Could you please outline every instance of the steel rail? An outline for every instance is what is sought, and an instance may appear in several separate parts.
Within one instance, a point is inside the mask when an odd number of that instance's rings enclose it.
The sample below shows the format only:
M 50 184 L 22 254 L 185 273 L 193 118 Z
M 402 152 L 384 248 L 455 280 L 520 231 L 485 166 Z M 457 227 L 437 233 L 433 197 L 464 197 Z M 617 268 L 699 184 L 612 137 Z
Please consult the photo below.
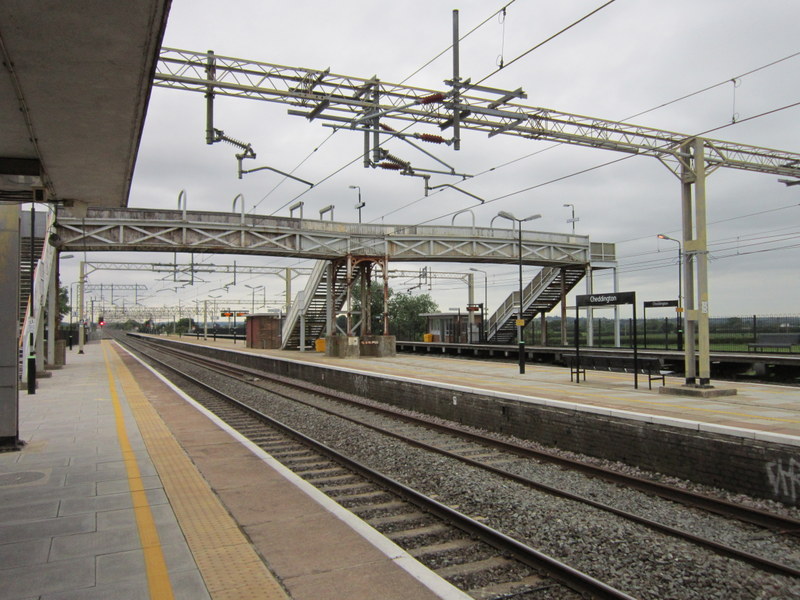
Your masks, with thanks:
M 539 450 L 472 431 L 456 426 L 433 422 L 410 416 L 390 407 L 383 407 L 361 401 L 354 396 L 333 390 L 322 391 L 319 386 L 270 374 L 237 365 L 237 368 L 247 371 L 251 375 L 264 379 L 272 379 L 284 385 L 295 387 L 311 393 L 325 393 L 340 401 L 357 404 L 374 411 L 392 415 L 416 423 L 423 422 L 425 426 L 449 433 L 453 433 L 527 457 L 531 457 L 579 471 L 591 476 L 638 489 L 638 490 L 686 505 L 762 527 L 781 533 L 800 534 L 800 520 L 741 505 L 662 483 L 621 473 L 574 459 L 563 457 L 543 450 Z M 194 354 L 187 351 L 187 355 Z
M 615 515 L 657 531 L 704 547 L 724 556 L 740 560 L 766 571 L 785 576 L 800 577 L 800 569 L 696 535 L 690 532 L 655 521 L 638 515 L 534 480 L 474 459 L 438 447 L 376 425 L 366 423 L 360 420 L 271 389 L 267 389 L 271 394 L 300 403 L 320 411 L 401 441 L 415 447 L 438 454 L 493 473 L 540 491 L 584 504 Z M 258 375 L 260 380 L 270 380 L 327 398 L 342 402 L 339 394 L 316 389 L 310 390 L 305 386 L 294 386 L 276 377 L 268 376 L 248 368 L 230 364 L 220 365 L 216 360 L 169 349 L 175 356 L 179 356 L 228 376 L 236 377 L 238 381 L 261 390 L 266 390 L 258 382 L 240 378 L 241 375 Z M 353 404 L 370 411 L 384 413 L 392 411 L 384 411 L 357 401 L 346 400 L 348 404 Z M 392 413 L 393 417 L 404 417 L 402 420 L 428 427 L 430 422 Z M 452 429 L 447 429 L 446 433 L 452 433 Z M 163 351 L 164 346 L 158 348 Z
M 392 491 L 424 511 L 434 515 L 463 531 L 512 556 L 520 562 L 534 569 L 542 569 L 550 576 L 577 592 L 594 598 L 613 600 L 635 600 L 635 598 L 552 557 L 536 550 L 462 513 L 351 458 L 242 402 L 185 372 L 148 354 L 150 359 L 212 394 L 234 405 L 241 410 L 290 436 L 343 466 L 357 473 L 381 487 Z

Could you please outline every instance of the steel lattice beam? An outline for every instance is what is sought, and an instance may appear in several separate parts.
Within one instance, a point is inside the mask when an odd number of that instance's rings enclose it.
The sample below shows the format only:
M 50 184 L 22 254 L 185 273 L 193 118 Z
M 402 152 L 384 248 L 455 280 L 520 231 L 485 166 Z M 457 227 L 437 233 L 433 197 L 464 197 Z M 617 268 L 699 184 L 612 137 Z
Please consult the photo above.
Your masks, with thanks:
M 511 135 L 532 139 L 553 141 L 656 157 L 678 176 L 692 160 L 681 146 L 697 136 L 563 112 L 511 102 L 514 96 L 525 96 L 520 90 L 511 94 L 487 88 L 471 90 L 467 81 L 458 91 L 456 104 L 451 91 L 434 90 L 336 74 L 321 70 L 291 67 L 177 49 L 162 48 L 153 82 L 156 86 L 288 104 L 293 107 L 288 113 L 345 127 L 374 127 L 377 118 L 431 125 L 443 131 L 451 126 L 454 114 L 458 113 L 460 127 L 483 132 L 490 136 Z M 800 154 L 706 138 L 707 151 L 705 159 L 709 168 L 723 167 L 800 178 Z
M 243 222 L 238 214 L 137 209 L 90 209 L 84 219 L 62 214 L 59 218 L 57 232 L 63 242 L 62 250 L 95 251 L 203 252 L 263 255 L 330 260 L 349 255 L 385 257 L 392 261 L 491 263 L 508 263 L 518 261 L 517 236 L 513 230 L 483 227 L 363 225 L 276 217 L 248 216 Z M 522 256 L 525 264 L 544 266 L 583 265 L 598 261 L 613 262 L 613 244 L 591 244 L 587 236 L 524 231 Z
M 91 261 L 85 261 L 86 275 L 99 270 L 117 270 L 144 271 L 158 273 L 209 273 L 263 275 L 283 275 L 288 268 L 295 275 L 308 274 L 311 269 L 307 267 L 279 267 L 259 265 L 249 265 L 202 263 L 169 263 L 135 262 Z

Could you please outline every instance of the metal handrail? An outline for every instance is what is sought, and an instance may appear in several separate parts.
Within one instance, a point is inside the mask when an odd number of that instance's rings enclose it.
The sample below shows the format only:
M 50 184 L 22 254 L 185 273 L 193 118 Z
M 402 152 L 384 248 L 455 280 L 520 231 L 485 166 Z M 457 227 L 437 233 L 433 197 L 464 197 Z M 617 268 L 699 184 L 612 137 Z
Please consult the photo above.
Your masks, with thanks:
M 26 359 L 34 353 L 39 341 L 37 336 L 41 329 L 39 325 L 44 313 L 44 309 L 48 295 L 51 276 L 56 254 L 55 248 L 47 242 L 51 233 L 55 232 L 55 215 L 52 211 L 48 217 L 44 235 L 44 242 L 41 256 L 38 260 L 34 271 L 31 275 L 31 296 L 28 302 L 20 333 L 18 345 L 21 350 L 22 366 L 20 370 L 23 382 L 27 377 L 28 364 Z
M 554 267 L 545 267 L 524 287 L 522 300 L 523 308 L 524 313 L 531 305 L 559 274 L 560 268 Z M 489 337 L 492 337 L 492 332 L 496 335 L 502 324 L 507 322 L 509 319 L 514 318 L 519 306 L 519 291 L 513 291 L 487 321 Z

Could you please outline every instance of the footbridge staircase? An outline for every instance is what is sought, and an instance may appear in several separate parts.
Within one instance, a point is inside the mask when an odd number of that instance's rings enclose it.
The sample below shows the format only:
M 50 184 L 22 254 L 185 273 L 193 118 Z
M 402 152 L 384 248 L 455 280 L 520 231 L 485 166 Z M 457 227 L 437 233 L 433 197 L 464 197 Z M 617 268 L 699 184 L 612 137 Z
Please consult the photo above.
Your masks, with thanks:
M 282 330 L 282 349 L 304 348 L 308 340 L 314 340 L 320 337 L 324 337 L 328 318 L 328 291 L 332 284 L 333 301 L 332 306 L 334 316 L 342 307 L 346 299 L 347 283 L 345 266 L 318 259 L 314 265 L 304 290 L 298 293 L 287 314 Z
M 522 297 L 522 317 L 527 322 L 540 314 L 546 313 L 553 309 L 561 300 L 585 275 L 585 268 L 577 267 L 544 267 L 523 290 Z M 514 291 L 488 320 L 487 325 L 487 341 L 491 343 L 505 344 L 512 343 L 517 334 L 516 321 L 518 317 L 520 304 L 519 299 L 519 291 Z

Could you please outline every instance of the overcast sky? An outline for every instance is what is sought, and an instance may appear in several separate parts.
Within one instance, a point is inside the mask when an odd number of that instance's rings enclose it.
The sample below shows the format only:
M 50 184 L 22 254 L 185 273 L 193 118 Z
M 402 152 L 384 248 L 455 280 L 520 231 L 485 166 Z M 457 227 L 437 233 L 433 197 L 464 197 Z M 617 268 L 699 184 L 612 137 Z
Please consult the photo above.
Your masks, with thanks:
M 584 170 L 625 156 L 617 153 L 500 136 L 463 132 L 461 152 L 439 146 L 430 149 L 457 171 L 475 176 L 464 182 L 438 175 L 431 184 L 453 183 L 491 202 L 479 206 L 468 196 L 449 189 L 425 198 L 421 179 L 361 166 L 362 135 L 343 131 L 331 136 L 331 129 L 287 114 L 287 106 L 250 100 L 217 98 L 214 124 L 229 136 L 250 142 L 259 156 L 249 167 L 267 165 L 318 184 L 313 189 L 265 170 L 237 179 L 234 147 L 225 144 L 205 145 L 205 99 L 199 94 L 156 88 L 152 93 L 129 203 L 131 207 L 176 208 L 179 191 L 186 190 L 189 210 L 230 211 L 234 196 L 243 194 L 248 213 L 288 215 L 287 204 L 303 199 L 307 218 L 333 203 L 336 221 L 357 221 L 355 184 L 362 188 L 364 222 L 450 224 L 452 211 L 472 207 L 477 225 L 487 225 L 500 209 L 522 217 L 541 212 L 531 229 L 563 233 L 571 232 L 569 202 L 575 206 L 577 233 L 591 236 L 591 241 L 616 243 L 621 291 L 634 290 L 640 300 L 672 299 L 677 295 L 677 245 L 656 239 L 658 232 L 680 238 L 680 185 L 675 176 L 654 158 L 638 157 L 563 179 Z M 799 106 L 758 118 L 747 119 L 800 101 L 798 22 L 800 7 L 795 0 L 671 0 L 618 0 L 485 81 L 491 87 L 526 90 L 528 105 L 619 121 L 719 83 L 710 90 L 635 117 L 629 122 L 689 134 L 727 125 L 709 136 L 729 141 L 800 153 Z M 461 76 L 478 80 L 513 59 L 603 4 L 601 0 L 487 2 L 483 1 L 326 2 L 299 0 L 293 2 L 174 0 L 163 45 L 271 63 L 319 69 L 366 78 L 376 75 L 383 81 L 405 84 L 447 91 L 443 81 L 452 76 L 450 52 L 416 72 L 451 43 L 453 8 L 459 8 L 462 36 L 507 4 L 506 18 L 494 17 L 461 42 Z M 775 176 L 721 169 L 712 174 L 707 182 L 710 262 L 710 305 L 712 316 L 800 314 L 800 186 L 786 187 Z M 91 275 L 90 283 L 129 281 L 148 285 L 146 304 L 191 304 L 214 293 L 230 276 L 202 276 L 207 280 L 174 292 L 175 284 L 148 276 L 102 270 Z M 488 266 L 489 306 L 493 310 L 517 284 L 514 265 Z M 267 300 L 280 300 L 284 285 L 276 277 L 241 277 L 226 298 L 251 299 L 250 286 L 265 284 Z M 467 305 L 466 286 L 458 282 L 436 279 L 430 292 L 443 309 Z M 393 140 L 386 148 L 417 166 L 430 166 L 430 161 L 406 144 Z M 215 263 L 311 265 L 294 260 L 217 256 Z M 172 260 L 172 255 L 93 253 L 88 260 Z M 76 258 L 65 262 L 61 280 L 66 284 L 76 279 Z M 612 290 L 609 273 L 596 274 L 595 291 Z M 434 271 L 467 271 L 468 265 L 433 264 Z M 483 301 L 483 277 L 476 273 L 476 301 Z M 391 281 L 392 288 L 401 291 L 417 282 Z M 422 265 L 396 263 L 393 268 L 418 268 Z M 456 224 L 468 224 L 471 217 L 462 214 Z

